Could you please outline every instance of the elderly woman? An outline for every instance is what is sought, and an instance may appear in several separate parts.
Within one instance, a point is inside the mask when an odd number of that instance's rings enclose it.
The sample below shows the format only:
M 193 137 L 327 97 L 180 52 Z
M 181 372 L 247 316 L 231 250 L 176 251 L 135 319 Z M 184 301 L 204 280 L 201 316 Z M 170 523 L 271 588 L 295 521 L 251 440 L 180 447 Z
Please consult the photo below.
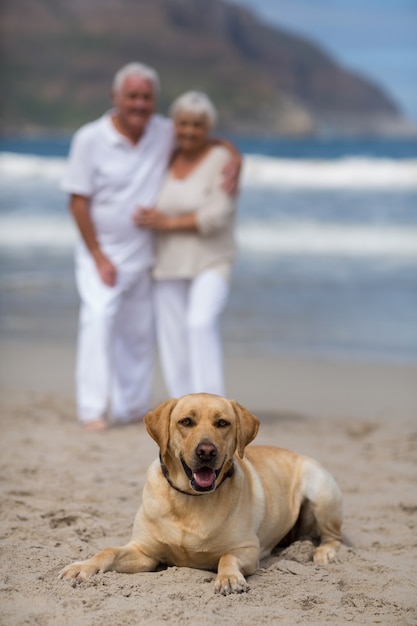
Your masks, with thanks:
M 187 92 L 174 101 L 171 110 L 176 132 L 177 146 L 155 208 L 139 211 L 136 220 L 137 225 L 156 230 L 156 260 L 153 272 L 155 297 L 157 336 L 164 378 L 170 395 L 176 397 L 197 391 L 224 395 L 223 361 L 219 328 L 219 318 L 227 301 L 232 264 L 235 256 L 234 223 L 235 207 L 233 198 L 224 191 L 222 180 L 225 167 L 231 155 L 226 146 L 217 144 L 209 137 L 217 117 L 215 107 L 203 92 Z

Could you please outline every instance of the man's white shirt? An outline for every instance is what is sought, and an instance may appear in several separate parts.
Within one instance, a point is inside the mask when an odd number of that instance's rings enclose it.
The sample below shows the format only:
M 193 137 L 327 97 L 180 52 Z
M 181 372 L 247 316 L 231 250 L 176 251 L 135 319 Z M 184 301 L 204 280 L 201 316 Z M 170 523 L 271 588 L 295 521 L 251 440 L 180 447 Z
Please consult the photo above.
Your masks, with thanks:
M 83 126 L 75 133 L 71 146 L 67 168 L 61 186 L 64 191 L 90 198 L 90 207 L 91 217 L 100 247 L 116 266 L 127 271 L 140 271 L 153 265 L 153 254 L 152 231 L 135 226 L 131 215 L 139 207 L 150 207 L 154 205 L 164 177 L 174 145 L 174 132 L 171 120 L 158 115 L 152 116 L 138 144 L 134 145 L 115 129 L 111 120 L 112 110 L 97 120 Z M 80 261 L 91 256 L 80 236 L 77 245 L 77 256 Z

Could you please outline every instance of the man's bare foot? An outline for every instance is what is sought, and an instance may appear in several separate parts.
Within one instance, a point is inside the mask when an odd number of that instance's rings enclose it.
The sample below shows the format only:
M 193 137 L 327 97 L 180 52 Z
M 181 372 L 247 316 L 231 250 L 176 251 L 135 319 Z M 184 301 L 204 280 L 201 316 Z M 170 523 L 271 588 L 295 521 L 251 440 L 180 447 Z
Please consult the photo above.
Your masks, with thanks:
M 92 432 L 97 431 L 101 431 L 105 430 L 109 427 L 108 426 L 105 420 L 101 419 L 100 419 L 92 421 L 88 422 L 87 422 L 83 424 L 83 429 L 86 431 L 90 431 Z

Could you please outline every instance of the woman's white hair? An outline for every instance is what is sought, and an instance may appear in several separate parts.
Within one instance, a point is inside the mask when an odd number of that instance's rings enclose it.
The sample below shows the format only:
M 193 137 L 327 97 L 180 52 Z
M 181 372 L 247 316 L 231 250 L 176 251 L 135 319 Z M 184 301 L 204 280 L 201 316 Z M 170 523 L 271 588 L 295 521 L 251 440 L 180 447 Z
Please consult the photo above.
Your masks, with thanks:
M 178 113 L 189 113 L 197 115 L 204 115 L 205 118 L 210 129 L 214 127 L 217 121 L 217 111 L 210 99 L 205 93 L 197 91 L 189 91 L 179 96 L 172 104 L 170 108 L 170 117 L 175 118 Z
M 113 92 L 118 93 L 120 92 L 126 79 L 132 76 L 136 76 L 149 81 L 152 85 L 155 94 L 158 94 L 160 86 L 159 76 L 154 69 L 144 64 L 136 62 L 132 62 L 124 66 L 117 71 L 114 77 L 112 85 Z

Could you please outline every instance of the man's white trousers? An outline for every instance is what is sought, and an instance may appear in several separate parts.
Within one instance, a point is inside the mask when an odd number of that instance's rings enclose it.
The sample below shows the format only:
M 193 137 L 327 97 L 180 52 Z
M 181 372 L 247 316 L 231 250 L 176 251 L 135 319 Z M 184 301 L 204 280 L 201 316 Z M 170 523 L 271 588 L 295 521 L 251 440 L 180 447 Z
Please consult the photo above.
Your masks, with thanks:
M 149 270 L 134 273 L 118 271 L 117 284 L 111 288 L 103 284 L 93 263 L 88 259 L 77 264 L 76 273 L 77 284 L 81 301 L 80 310 L 76 375 L 76 393 L 79 418 L 84 422 L 92 421 L 103 418 L 109 410 L 114 420 L 126 422 L 140 418 L 149 411 L 152 380 L 154 345 L 154 337 L 152 291 L 152 283 Z
M 166 385 L 170 396 L 177 397 L 191 393 L 204 392 L 225 395 L 222 351 L 219 327 L 219 318 L 225 306 L 229 291 L 229 284 L 220 273 L 214 270 L 206 270 L 193 279 L 157 280 L 154 285 L 157 338 L 162 368 Z

